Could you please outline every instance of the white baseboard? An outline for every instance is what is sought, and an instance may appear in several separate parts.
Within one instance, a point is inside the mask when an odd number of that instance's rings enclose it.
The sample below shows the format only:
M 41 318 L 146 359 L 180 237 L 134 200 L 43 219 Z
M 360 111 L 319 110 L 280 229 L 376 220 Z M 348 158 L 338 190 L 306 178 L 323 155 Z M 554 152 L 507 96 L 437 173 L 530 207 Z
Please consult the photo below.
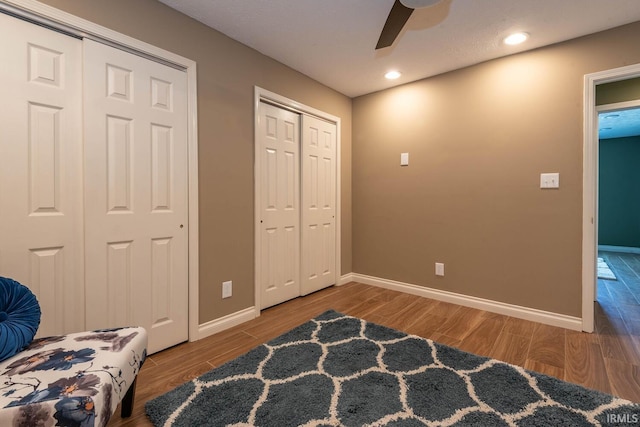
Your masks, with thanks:
M 598 245 L 598 250 L 622 253 L 627 253 L 640 254 L 640 248 L 634 247 L 613 246 L 607 245 Z
M 410 294 L 442 301 L 483 310 L 513 317 L 578 331 L 582 331 L 582 319 L 576 317 L 500 302 L 421 286 L 354 273 L 345 276 L 350 276 L 350 280 L 365 284 L 403 292 Z
M 365 284 L 447 302 L 532 321 L 573 330 L 582 330 L 582 322 L 580 318 L 485 299 L 401 282 L 354 273 L 349 273 L 340 277 L 335 286 L 340 286 L 354 281 Z M 199 325 L 197 337 L 191 341 L 202 339 L 253 319 L 260 315 L 260 311 L 252 306 L 220 318 Z
M 218 319 L 213 320 L 199 325 L 198 331 L 198 335 L 195 340 L 191 341 L 199 340 L 223 331 L 232 327 L 254 319 L 256 316 L 256 311 L 254 306 L 241 310 Z
M 347 273 L 349 274 L 342 275 L 336 284 L 336 286 L 341 286 L 351 282 L 354 281 L 353 277 L 353 273 Z

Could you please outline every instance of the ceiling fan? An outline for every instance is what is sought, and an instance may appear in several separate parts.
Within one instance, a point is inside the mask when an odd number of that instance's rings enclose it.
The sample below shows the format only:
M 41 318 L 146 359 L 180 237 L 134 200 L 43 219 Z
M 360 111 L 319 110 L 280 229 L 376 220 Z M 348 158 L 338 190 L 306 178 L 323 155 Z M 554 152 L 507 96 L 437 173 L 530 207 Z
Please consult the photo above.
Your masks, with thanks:
M 443 0 L 396 0 L 388 16 L 376 46 L 376 50 L 390 46 L 391 46 L 415 9 L 417 9 L 431 6 Z

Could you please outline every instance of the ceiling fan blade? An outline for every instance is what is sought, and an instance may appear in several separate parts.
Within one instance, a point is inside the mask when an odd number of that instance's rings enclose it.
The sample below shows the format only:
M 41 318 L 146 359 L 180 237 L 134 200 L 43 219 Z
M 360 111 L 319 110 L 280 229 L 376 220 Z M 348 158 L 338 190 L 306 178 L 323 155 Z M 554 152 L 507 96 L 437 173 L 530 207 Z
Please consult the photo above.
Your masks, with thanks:
M 380 49 L 386 47 L 391 46 L 413 12 L 414 10 L 403 5 L 399 0 L 396 0 L 389 14 L 382 31 L 375 49 Z

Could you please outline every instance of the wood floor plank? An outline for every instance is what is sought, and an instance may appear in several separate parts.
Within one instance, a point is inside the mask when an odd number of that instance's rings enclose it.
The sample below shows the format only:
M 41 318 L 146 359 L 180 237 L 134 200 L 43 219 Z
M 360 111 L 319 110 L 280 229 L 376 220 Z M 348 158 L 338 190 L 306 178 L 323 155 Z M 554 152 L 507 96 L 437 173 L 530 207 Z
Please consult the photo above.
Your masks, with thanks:
M 531 338 L 516 334 L 505 332 L 504 331 L 498 336 L 494 345 L 488 356 L 505 362 L 524 367 L 527 359 Z
M 611 393 L 611 389 L 607 374 L 604 358 L 599 343 L 593 338 L 591 334 L 577 333 L 566 333 L 566 353 L 565 380 L 607 393 Z
M 291 314 L 291 317 L 287 320 L 282 320 L 276 323 L 275 322 L 266 328 L 262 327 L 258 328 L 250 328 L 244 331 L 254 336 L 259 340 L 264 342 L 274 338 L 283 333 L 303 323 L 310 318 L 312 318 L 322 313 L 325 309 L 321 309 L 317 311 L 310 311 L 301 313 Z
M 603 354 L 605 358 L 618 360 L 619 361 L 632 363 L 640 358 L 637 353 L 633 342 L 627 331 L 626 326 L 621 318 L 611 317 L 608 318 L 598 317 L 596 325 L 598 334 L 602 347 Z
M 504 332 L 516 335 L 519 335 L 527 338 L 531 338 L 535 329 L 536 323 L 528 320 L 517 318 L 512 317 L 508 317 L 504 327 Z
M 405 332 L 422 337 L 427 338 L 431 338 L 433 335 L 444 321 L 444 318 L 434 315 L 430 313 L 425 313 L 422 317 L 405 329 Z
M 139 376 L 136 391 L 136 402 L 143 402 L 153 397 L 164 393 L 188 381 L 213 369 L 213 366 L 205 362 L 192 365 L 159 366 L 145 371 L 144 367 Z
M 407 306 L 415 303 L 417 297 L 409 294 L 404 294 L 400 293 L 381 307 L 374 311 L 374 313 L 380 316 L 385 317 L 390 317 L 395 316 L 399 312 L 403 311 Z
M 597 287 L 596 291 L 597 295 L 597 299 L 598 301 L 602 301 L 603 299 L 610 300 L 612 298 L 607 286 L 607 281 L 602 279 L 598 279 L 597 282 Z
M 419 317 L 426 313 L 420 312 L 417 308 L 418 301 L 415 297 L 413 301 L 395 314 L 388 317 L 390 327 L 400 330 L 405 330 L 409 326 L 419 320 Z
M 461 341 L 455 338 L 450 337 L 442 334 L 442 333 L 437 332 L 432 335 L 432 340 L 437 342 L 443 344 L 453 347 L 459 347 Z
M 610 318 L 617 317 L 621 317 L 621 314 L 616 303 L 613 299 L 600 299 L 594 303 L 594 315 L 597 321 L 599 317 Z
M 384 290 L 379 288 L 373 287 L 368 287 L 354 294 L 350 299 L 351 305 L 358 305 L 358 304 L 372 299 L 381 294 Z
M 624 316 L 623 319 L 624 324 L 630 336 L 635 337 L 640 337 L 640 318 L 630 317 Z
M 349 309 L 345 314 L 348 314 L 352 316 L 363 318 L 367 315 L 375 311 L 385 304 L 385 302 L 373 298 L 362 302 L 359 304 Z
M 564 380 L 564 369 L 535 360 L 531 359 L 527 359 L 524 365 L 525 369 L 526 369 L 554 377 L 559 379 Z
M 468 307 L 461 307 L 455 312 L 455 316 L 452 316 L 447 319 L 437 331 L 442 334 L 461 341 L 482 321 L 482 311 Z
M 442 301 L 434 301 L 434 302 L 428 311 L 431 314 L 446 319 L 455 316 L 457 312 L 462 306 Z
M 374 313 L 370 313 L 365 316 L 361 317 L 365 320 L 369 322 L 375 323 L 380 325 L 384 325 L 385 320 L 386 319 Z
M 612 392 L 616 395 L 634 402 L 640 402 L 640 366 L 633 364 L 612 359 L 605 359 L 606 367 L 612 390 Z
M 161 365 L 163 364 L 168 365 L 179 363 L 185 363 L 190 361 L 201 362 L 205 362 L 209 357 L 209 353 L 213 351 L 222 344 L 226 347 L 233 347 L 235 343 L 247 341 L 256 342 L 256 338 L 242 331 L 235 331 L 232 333 L 224 333 L 227 331 L 214 335 L 211 339 L 206 341 L 202 340 L 194 342 L 189 347 L 179 346 L 173 347 L 149 357 L 155 363 Z
M 620 304 L 619 309 L 622 318 L 626 321 L 636 321 L 640 322 L 640 307 L 622 304 Z M 640 290 L 638 292 L 640 295 Z
M 608 283 L 607 286 L 612 299 L 619 303 L 631 305 L 640 306 L 640 303 L 637 296 L 625 285 L 621 283 Z
M 380 293 L 373 298 L 378 301 L 388 302 L 392 300 L 401 294 L 401 292 L 388 289 L 381 289 Z
M 537 324 L 534 330 L 533 336 L 530 345 L 528 359 L 547 365 L 554 366 L 561 369 L 565 368 L 565 330 L 561 328 L 548 325 Z
M 415 315 L 416 322 L 421 321 L 421 319 L 427 315 L 434 315 L 433 310 L 437 303 L 437 301 L 428 298 L 416 297 L 416 302 L 413 308 Z
M 500 335 L 506 321 L 506 317 L 502 316 L 486 318 L 488 316 L 482 316 L 484 319 L 473 328 L 461 341 L 459 348 L 465 351 L 488 357 L 491 357 L 491 353 L 495 343 Z

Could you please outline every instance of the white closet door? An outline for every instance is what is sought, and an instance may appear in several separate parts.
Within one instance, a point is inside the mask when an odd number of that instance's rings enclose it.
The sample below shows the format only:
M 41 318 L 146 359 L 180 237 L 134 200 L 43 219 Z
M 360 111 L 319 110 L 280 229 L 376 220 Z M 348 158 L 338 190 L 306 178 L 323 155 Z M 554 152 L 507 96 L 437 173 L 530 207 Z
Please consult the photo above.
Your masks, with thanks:
M 85 159 L 85 219 L 87 328 L 100 328 L 136 325 L 144 326 L 149 333 L 148 353 L 153 353 L 188 339 L 187 166 L 187 82 L 185 72 L 86 39 L 84 43 Z
M 84 302 L 82 260 L 82 131 L 81 121 L 82 41 L 0 13 L 0 275 L 12 278 L 29 287 L 37 296 L 43 313 L 38 336 L 62 334 L 84 330 Z
M 336 226 L 336 162 L 337 128 L 336 124 L 308 116 L 303 116 L 302 127 L 302 260 L 301 294 L 305 295 L 336 283 Z
M 300 295 L 300 264 L 299 157 L 300 119 L 298 114 L 261 102 L 259 109 L 258 129 L 260 192 L 260 253 L 259 282 L 261 289 L 261 308 L 266 308 L 296 297 Z

